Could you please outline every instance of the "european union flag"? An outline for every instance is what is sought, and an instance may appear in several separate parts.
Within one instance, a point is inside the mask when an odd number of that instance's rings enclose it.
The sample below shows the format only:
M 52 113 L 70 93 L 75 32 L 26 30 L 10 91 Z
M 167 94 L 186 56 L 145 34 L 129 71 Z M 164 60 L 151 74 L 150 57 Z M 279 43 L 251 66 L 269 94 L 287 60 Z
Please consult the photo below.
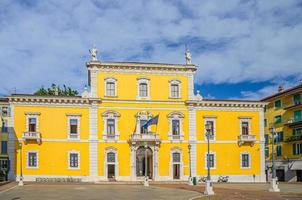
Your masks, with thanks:
M 147 128 L 149 128 L 147 127 L 153 124 L 157 124 L 158 122 L 159 115 L 156 115 L 156 116 L 147 121 L 142 127 L 146 129 Z

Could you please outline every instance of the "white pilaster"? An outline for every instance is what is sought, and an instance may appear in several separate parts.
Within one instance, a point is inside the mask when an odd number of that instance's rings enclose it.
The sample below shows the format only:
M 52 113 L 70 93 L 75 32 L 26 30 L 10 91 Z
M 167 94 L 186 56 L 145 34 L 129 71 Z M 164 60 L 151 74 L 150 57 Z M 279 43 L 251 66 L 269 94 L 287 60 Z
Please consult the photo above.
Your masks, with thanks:
M 8 175 L 8 179 L 11 180 L 16 180 L 15 171 L 16 170 L 15 165 L 16 158 L 15 155 L 15 137 L 16 139 L 14 128 L 14 105 L 11 104 L 10 106 L 11 110 L 11 114 L 8 121 L 8 127 L 9 132 L 8 137 L 8 152 L 10 163 L 10 170 Z
M 197 153 L 196 144 L 196 111 L 193 106 L 189 106 L 189 118 L 188 116 L 189 124 L 189 144 L 191 144 L 190 159 L 191 157 L 191 169 L 192 177 L 195 177 L 196 175 L 196 157 Z
M 195 74 L 192 73 L 188 74 L 188 98 L 189 100 L 193 100 L 194 98 L 194 75 Z
M 264 109 L 262 108 L 259 112 L 259 118 L 260 138 L 260 170 L 260 182 L 266 182 L 265 171 L 265 145 L 264 128 Z
M 97 102 L 92 102 L 91 106 L 89 109 L 89 128 L 90 132 L 89 137 L 89 174 L 90 178 L 92 181 L 96 181 L 98 176 L 98 130 L 97 126 L 98 122 L 97 111 L 97 106 L 98 106 Z
M 91 88 L 91 97 L 93 98 L 97 98 L 97 71 L 93 70 L 90 70 L 90 75 L 91 83 L 90 81 L 91 86 L 90 84 Z

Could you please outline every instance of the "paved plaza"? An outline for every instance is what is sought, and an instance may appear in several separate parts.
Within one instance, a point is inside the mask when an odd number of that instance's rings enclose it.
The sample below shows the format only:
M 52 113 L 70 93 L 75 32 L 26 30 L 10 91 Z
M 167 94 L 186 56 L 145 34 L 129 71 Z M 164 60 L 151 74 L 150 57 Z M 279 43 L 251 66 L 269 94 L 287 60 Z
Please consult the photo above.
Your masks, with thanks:
M 65 184 L 53 183 L 49 184 L 27 183 L 22 187 L 17 186 L 15 182 L 8 185 L 0 187 L 0 199 L 3 200 L 60 200 L 100 200 L 104 199 L 109 200 L 125 199 L 134 200 L 138 199 L 151 200 L 163 200 L 167 199 L 180 200 L 187 200 L 193 198 L 197 200 L 207 199 L 216 200 L 256 200 L 254 199 L 263 200 L 302 200 L 302 184 L 280 184 L 281 193 L 271 193 L 267 191 L 269 184 L 249 184 L 245 183 L 241 184 L 230 183 L 224 184 L 215 184 L 214 188 L 216 195 L 210 197 L 202 197 L 201 193 L 204 189 L 204 185 L 194 186 L 190 186 L 186 184 L 154 184 L 149 187 L 145 187 L 141 185 L 126 185 L 104 184 Z

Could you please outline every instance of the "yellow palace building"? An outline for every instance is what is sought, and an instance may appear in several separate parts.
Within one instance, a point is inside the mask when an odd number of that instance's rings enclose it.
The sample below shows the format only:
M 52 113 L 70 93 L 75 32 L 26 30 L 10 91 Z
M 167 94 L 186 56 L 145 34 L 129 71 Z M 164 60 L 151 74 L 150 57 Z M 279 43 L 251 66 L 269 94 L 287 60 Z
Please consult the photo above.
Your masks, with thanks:
M 127 62 L 105 62 L 97 60 L 95 47 L 91 51 L 92 60 L 86 63 L 90 90 L 83 92 L 82 96 L 55 96 L 13 95 L 9 97 L 12 118 L 10 123 L 15 128 L 9 134 L 9 156 L 11 160 L 10 179 L 20 180 L 21 171 L 25 181 L 36 181 L 42 178 L 58 179 L 71 177 L 83 181 L 105 181 L 109 180 L 126 181 L 137 181 L 142 180 L 145 173 L 154 181 L 186 181 L 191 177 L 207 176 L 207 143 L 205 125 L 210 124 L 209 132 L 211 132 L 209 162 L 211 169 L 212 180 L 217 181 L 220 175 L 229 176 L 229 181 L 265 182 L 265 166 L 264 109 L 265 103 L 257 101 L 246 101 L 205 99 L 198 93 L 194 95 L 194 75 L 198 67 L 191 63 L 190 53 L 186 51 L 186 64 L 174 64 Z

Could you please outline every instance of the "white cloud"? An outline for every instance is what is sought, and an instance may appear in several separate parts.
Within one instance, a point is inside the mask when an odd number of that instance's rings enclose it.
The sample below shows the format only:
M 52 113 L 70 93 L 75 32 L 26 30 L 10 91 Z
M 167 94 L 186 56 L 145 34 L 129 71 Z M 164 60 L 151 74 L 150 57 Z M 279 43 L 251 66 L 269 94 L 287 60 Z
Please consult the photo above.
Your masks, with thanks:
M 264 81 L 278 79 L 283 80 L 291 76 L 295 76 L 295 80 L 301 78 L 302 60 L 302 42 L 301 38 L 302 28 L 302 10 L 297 1 L 242 1 L 238 0 L 222 1 L 214 1 L 210 0 L 202 1 L 111 1 L 84 0 L 70 1 L 10 1 L 1 0 L 0 5 L 0 42 L 1 46 L 0 57 L 0 68 L 1 72 L 0 87 L 0 93 L 6 93 L 16 86 L 18 92 L 31 92 L 42 85 L 49 85 L 53 82 L 61 84 L 66 83 L 80 89 L 86 84 L 87 79 L 85 63 L 89 58 L 88 49 L 95 43 L 99 49 L 101 59 L 116 61 L 125 61 L 131 58 L 147 62 L 184 63 L 184 43 L 189 43 L 193 57 L 193 62 L 200 66 L 195 82 L 224 83 L 236 83 L 244 81 Z M 196 41 L 203 41 L 208 44 L 218 43 L 217 48 L 208 48 Z M 193 44 L 187 38 L 198 38 Z M 220 41 L 224 41 L 224 48 L 219 48 Z M 244 93 L 242 95 L 251 97 L 255 94 Z M 171 46 L 166 43 L 176 44 Z

